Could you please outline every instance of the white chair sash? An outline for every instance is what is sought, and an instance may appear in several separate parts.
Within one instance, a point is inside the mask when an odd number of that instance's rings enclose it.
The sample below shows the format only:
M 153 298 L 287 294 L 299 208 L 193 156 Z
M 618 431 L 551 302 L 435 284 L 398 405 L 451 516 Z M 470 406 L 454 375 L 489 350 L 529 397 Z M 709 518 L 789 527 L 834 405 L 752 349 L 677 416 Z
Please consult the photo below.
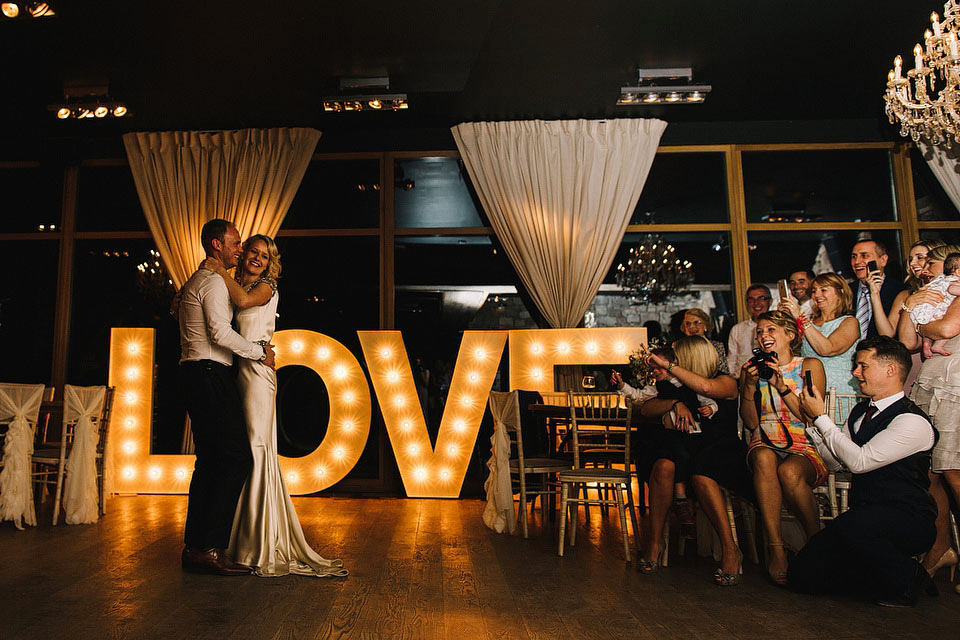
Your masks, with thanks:
M 11 520 L 19 530 L 23 530 L 23 522 L 34 527 L 37 523 L 31 485 L 31 456 L 33 452 L 34 433 L 45 385 L 0 384 L 0 421 L 10 421 L 3 448 L 3 467 L 0 471 L 0 521 Z
M 96 460 L 97 446 L 100 436 L 92 421 L 101 415 L 105 396 L 105 386 L 83 387 L 65 385 L 63 418 L 66 423 L 76 421 L 73 443 L 65 467 L 66 472 L 63 501 L 66 524 L 84 524 L 97 522 L 98 517 L 99 495 L 97 485 Z
M 495 423 L 494 432 L 491 438 L 491 456 L 487 462 L 489 473 L 484 485 L 487 501 L 482 517 L 484 524 L 498 533 L 502 533 L 506 528 L 512 535 L 516 528 L 516 520 L 513 503 L 513 494 L 510 473 L 510 444 L 506 421 L 515 421 L 519 413 L 519 401 L 517 391 L 506 393 L 491 392 L 489 407 Z

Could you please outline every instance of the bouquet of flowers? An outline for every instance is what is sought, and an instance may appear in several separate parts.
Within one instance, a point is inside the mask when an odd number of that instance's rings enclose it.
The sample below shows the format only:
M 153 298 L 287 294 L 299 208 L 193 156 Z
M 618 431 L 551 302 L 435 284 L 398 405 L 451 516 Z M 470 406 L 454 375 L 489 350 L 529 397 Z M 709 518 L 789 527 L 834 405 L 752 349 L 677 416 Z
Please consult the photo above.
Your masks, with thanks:
M 655 383 L 653 376 L 654 367 L 647 362 L 647 358 L 651 355 L 651 350 L 665 345 L 659 339 L 655 338 L 650 340 L 647 345 L 642 345 L 636 350 L 629 354 L 629 364 L 631 373 L 633 378 L 630 382 L 631 385 L 638 389 Z

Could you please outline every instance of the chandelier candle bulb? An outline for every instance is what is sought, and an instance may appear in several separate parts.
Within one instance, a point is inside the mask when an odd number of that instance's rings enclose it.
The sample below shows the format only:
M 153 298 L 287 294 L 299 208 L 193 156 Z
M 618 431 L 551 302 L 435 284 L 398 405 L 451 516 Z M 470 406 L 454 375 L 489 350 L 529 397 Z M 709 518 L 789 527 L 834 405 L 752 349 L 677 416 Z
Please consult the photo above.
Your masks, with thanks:
M 923 50 L 920 44 L 916 44 L 914 50 L 915 64 L 915 68 L 918 73 L 923 69 Z
M 938 14 L 935 12 L 933 12 L 930 18 L 933 26 L 934 36 L 941 36 L 941 27 Z
M 957 37 L 955 32 L 951 31 L 947 37 L 948 47 L 950 51 L 950 55 L 952 59 L 956 60 L 958 57 L 958 46 Z

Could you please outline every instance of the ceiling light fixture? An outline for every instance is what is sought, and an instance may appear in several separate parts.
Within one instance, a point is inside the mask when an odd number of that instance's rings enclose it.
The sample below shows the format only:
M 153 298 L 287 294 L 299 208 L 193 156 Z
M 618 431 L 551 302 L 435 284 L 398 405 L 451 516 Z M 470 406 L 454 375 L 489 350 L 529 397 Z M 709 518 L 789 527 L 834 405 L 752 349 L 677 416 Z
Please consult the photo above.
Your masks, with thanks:
M 616 104 L 620 106 L 632 106 L 648 104 L 695 104 L 704 102 L 707 94 L 712 90 L 712 85 L 698 85 L 692 84 L 692 68 L 641 69 L 638 72 L 638 86 L 621 87 L 621 94 Z
M 24 3 L 10 2 L 4 2 L 0 3 L 0 12 L 4 17 L 12 19 L 17 18 L 28 18 L 51 17 L 57 15 L 49 4 L 50 3 L 33 1 Z
M 901 55 L 895 56 L 893 69 L 889 71 L 885 97 L 885 111 L 891 124 L 900 123 L 900 136 L 912 138 L 916 143 L 922 136 L 934 144 L 942 144 L 950 149 L 953 142 L 960 142 L 960 53 L 957 48 L 960 37 L 960 2 L 949 0 L 944 5 L 944 19 L 941 23 L 936 12 L 930 15 L 932 31 L 928 28 L 924 33 L 923 47 L 919 42 L 914 48 L 914 68 L 904 72 Z
M 60 120 L 92 118 L 96 119 L 119 118 L 128 116 L 129 112 L 128 107 L 122 102 L 114 99 L 107 93 L 108 87 L 104 81 L 94 82 L 76 82 L 65 86 L 63 100 L 48 107 L 51 112 Z
M 408 109 L 407 93 L 372 93 L 371 90 L 389 90 L 389 77 L 385 76 L 376 77 L 341 78 L 339 83 L 342 95 L 324 97 L 322 101 L 324 112 L 361 111 L 396 111 Z M 356 95 L 348 95 L 350 91 L 362 90 L 366 93 Z

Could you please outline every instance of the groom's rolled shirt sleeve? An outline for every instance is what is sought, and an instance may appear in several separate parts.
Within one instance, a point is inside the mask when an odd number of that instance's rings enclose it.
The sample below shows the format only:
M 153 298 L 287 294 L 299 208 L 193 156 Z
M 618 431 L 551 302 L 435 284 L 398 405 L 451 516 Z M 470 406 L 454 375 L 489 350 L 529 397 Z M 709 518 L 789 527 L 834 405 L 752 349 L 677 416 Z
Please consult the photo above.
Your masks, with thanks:
M 228 291 L 225 284 L 220 277 L 206 279 L 201 285 L 200 298 L 207 326 L 207 332 L 211 342 L 223 348 L 228 349 L 239 357 L 254 360 L 260 360 L 265 352 L 264 347 L 245 339 L 234 330 L 231 324 L 230 303 Z

